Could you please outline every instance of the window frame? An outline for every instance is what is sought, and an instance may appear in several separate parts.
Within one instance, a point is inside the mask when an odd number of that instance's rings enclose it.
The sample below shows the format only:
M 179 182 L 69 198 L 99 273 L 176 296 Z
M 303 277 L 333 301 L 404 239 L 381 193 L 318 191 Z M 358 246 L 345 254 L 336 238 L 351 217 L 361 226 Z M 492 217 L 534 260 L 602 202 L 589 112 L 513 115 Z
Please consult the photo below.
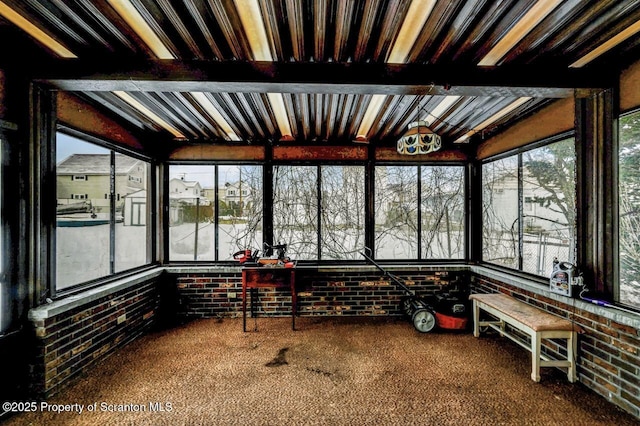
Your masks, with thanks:
M 573 139 L 575 154 L 576 154 L 574 203 L 576 207 L 576 215 L 574 219 L 575 233 L 578 234 L 579 228 L 577 221 L 579 220 L 578 201 L 580 188 L 579 175 L 579 150 L 576 130 L 572 130 L 567 132 L 563 132 L 484 159 L 479 162 L 480 176 L 484 177 L 484 168 L 486 164 L 516 156 L 518 180 L 518 250 L 517 269 L 498 264 L 485 261 L 483 257 L 484 247 L 483 231 L 485 222 L 483 214 L 480 220 L 480 226 L 476 233 L 479 243 L 479 263 L 487 267 L 504 271 L 517 276 L 521 276 L 547 286 L 549 277 L 528 272 L 523 269 L 522 249 L 523 243 L 523 232 L 525 224 L 525 201 L 523 191 L 523 154 L 540 148 L 558 143 L 568 139 Z M 569 249 L 573 251 L 574 263 L 579 263 L 578 243 L 577 238 L 574 247 Z M 481 190 L 477 203 L 482 213 L 484 201 Z M 482 181 L 479 187 L 484 188 Z
M 619 119 L 616 122 L 618 139 L 618 143 L 612 160 L 616 163 L 612 165 L 615 171 L 615 181 L 616 199 L 615 212 L 613 215 L 614 228 L 617 230 L 614 241 L 612 241 L 615 251 L 618 255 L 616 260 L 613 266 L 615 279 L 613 283 L 613 294 L 609 296 L 613 302 L 622 306 L 630 308 L 634 310 L 640 310 L 640 305 L 635 305 L 623 302 L 621 299 L 621 281 L 622 271 L 620 257 L 620 247 L 622 238 L 620 236 L 621 230 L 620 221 L 621 223 L 620 194 L 621 181 L 620 170 L 620 135 L 622 131 Z M 634 115 L 640 116 L 640 107 L 637 107 L 619 114 L 619 118 L 622 118 Z
M 156 225 L 157 187 L 156 176 L 157 162 L 150 157 L 102 138 L 75 129 L 69 126 L 59 123 L 55 127 L 50 140 L 51 163 L 50 168 L 53 178 L 47 185 L 53 196 L 53 202 L 45 208 L 46 214 L 52 216 L 50 236 L 48 240 L 48 249 L 53 257 L 52 261 L 49 265 L 47 292 L 52 299 L 60 298 L 114 281 L 154 267 L 159 263 L 156 251 Z M 114 255 L 115 245 L 115 227 L 111 225 L 109 231 L 110 249 L 109 274 L 93 279 L 74 284 L 62 289 L 57 288 L 56 271 L 57 267 L 56 250 L 56 227 L 57 173 L 57 163 L 55 159 L 57 151 L 57 133 L 63 134 L 100 147 L 110 151 L 111 162 L 115 161 L 115 154 L 121 154 L 147 163 L 149 169 L 147 175 L 147 202 L 149 207 L 146 213 L 147 217 L 146 236 L 146 255 L 147 261 L 142 265 L 116 272 Z M 115 176 L 111 175 L 110 193 L 116 202 Z M 115 213 L 115 203 L 111 203 L 110 214 L 111 222 L 114 223 Z
M 238 263 L 232 260 L 220 260 L 220 248 L 219 227 L 220 223 L 219 204 L 219 191 L 225 187 L 219 184 L 219 166 L 253 166 L 262 167 L 262 173 L 263 195 L 264 193 L 265 177 L 264 162 L 247 160 L 239 161 L 222 160 L 210 161 L 179 161 L 171 160 L 165 162 L 164 172 L 162 176 L 163 186 L 162 184 L 163 192 L 168 195 L 164 199 L 162 208 L 165 212 L 169 212 L 170 208 L 169 190 L 170 174 L 169 170 L 171 166 L 201 166 L 212 167 L 214 179 L 214 187 L 213 216 L 215 225 L 214 232 L 214 255 L 213 260 L 171 260 L 170 251 L 169 214 L 165 214 L 162 221 L 163 235 L 163 263 L 174 265 L 179 265 L 184 264 L 188 265 L 201 264 L 206 265 L 210 264 L 233 265 Z M 266 216 L 264 200 L 263 201 L 263 241 L 266 230 L 266 224 L 264 218 Z
M 466 165 L 453 162 L 396 162 L 386 161 L 374 163 L 374 193 L 370 196 L 374 198 L 373 202 L 375 203 L 375 194 L 377 190 L 375 187 L 376 180 L 375 175 L 378 167 L 416 167 L 417 203 L 416 209 L 417 215 L 416 246 L 416 257 L 400 259 L 381 258 L 375 255 L 375 259 L 387 262 L 401 261 L 414 262 L 464 262 L 468 260 L 469 256 L 469 236 L 470 230 L 468 217 L 468 208 L 469 178 Z M 424 230 L 422 221 L 423 209 L 423 189 L 422 187 L 425 175 L 424 168 L 443 168 L 445 167 L 454 167 L 459 168 L 462 175 L 463 201 L 463 205 L 465 216 L 463 222 L 463 246 L 461 249 L 462 257 L 456 258 L 432 258 L 424 256 L 423 237 Z M 376 234 L 374 226 L 374 234 L 372 238 L 375 242 Z M 373 219 L 375 226 L 375 216 Z
M 300 160 L 286 161 L 267 158 L 259 160 L 168 160 L 163 163 L 164 167 L 162 178 L 163 193 L 169 194 L 169 167 L 174 165 L 197 166 L 244 166 L 257 165 L 263 167 L 263 186 L 262 191 L 263 213 L 263 243 L 275 244 L 273 231 L 273 172 L 275 166 L 314 166 L 319 174 L 322 166 L 360 166 L 364 168 L 365 219 L 364 234 L 364 244 L 373 248 L 372 257 L 376 260 L 383 261 L 387 264 L 422 264 L 426 263 L 449 264 L 457 264 L 468 261 L 470 257 L 470 237 L 472 230 L 469 219 L 469 199 L 470 169 L 464 161 L 429 161 L 427 157 L 424 161 L 394 161 L 390 160 L 376 161 L 372 152 L 367 160 L 334 161 L 330 160 Z M 460 167 L 463 176 L 464 202 L 464 237 L 463 257 L 452 259 L 421 259 L 420 255 L 415 259 L 380 259 L 376 257 L 373 245 L 375 176 L 374 171 L 376 166 L 395 166 Z M 237 262 L 230 260 L 169 260 L 169 219 L 167 214 L 163 216 L 163 262 L 173 266 L 184 265 L 237 265 Z M 308 260 L 296 259 L 299 265 L 313 266 L 320 265 L 350 265 L 367 263 L 365 259 L 337 260 L 321 258 L 321 227 L 319 227 L 317 258 Z M 169 209 L 169 199 L 165 197 L 162 208 L 166 213 Z M 318 198 L 318 209 L 322 205 Z M 320 197 L 320 190 L 315 196 Z M 321 221 L 320 214 L 316 220 Z M 219 259 L 217 251 L 215 259 Z M 218 197 L 218 190 L 214 196 Z

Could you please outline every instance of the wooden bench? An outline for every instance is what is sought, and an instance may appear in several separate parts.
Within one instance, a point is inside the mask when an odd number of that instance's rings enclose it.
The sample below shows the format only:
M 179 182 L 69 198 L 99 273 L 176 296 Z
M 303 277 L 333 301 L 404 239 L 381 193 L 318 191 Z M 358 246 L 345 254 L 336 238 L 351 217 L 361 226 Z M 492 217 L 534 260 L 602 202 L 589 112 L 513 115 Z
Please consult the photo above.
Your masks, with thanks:
M 532 353 L 532 367 L 531 378 L 536 382 L 540 382 L 540 367 L 566 367 L 568 380 L 572 383 L 576 381 L 577 333 L 582 331 L 577 325 L 570 321 L 551 314 L 535 307 L 519 301 L 505 294 L 497 293 L 495 294 L 473 294 L 469 297 L 473 302 L 474 328 L 474 337 L 480 337 L 480 327 L 487 326 L 497 331 L 502 335 L 509 338 Z M 561 360 L 552 360 L 541 353 L 541 343 L 542 339 L 566 339 L 567 357 Z M 530 347 L 517 338 L 506 330 L 506 323 L 532 337 Z M 498 320 L 480 320 L 480 311 L 485 311 Z

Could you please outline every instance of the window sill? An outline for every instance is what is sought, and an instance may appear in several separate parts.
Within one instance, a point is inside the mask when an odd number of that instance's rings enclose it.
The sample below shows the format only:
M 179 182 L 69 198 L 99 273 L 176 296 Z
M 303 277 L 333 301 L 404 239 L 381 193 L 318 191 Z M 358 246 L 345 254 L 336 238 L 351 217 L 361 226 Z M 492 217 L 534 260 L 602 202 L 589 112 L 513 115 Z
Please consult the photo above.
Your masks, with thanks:
M 614 308 L 600 306 L 575 298 L 571 298 L 553 293 L 537 281 L 487 267 L 461 264 L 435 264 L 425 265 L 403 264 L 383 265 L 384 269 L 390 271 L 399 271 L 410 270 L 418 272 L 445 271 L 469 271 L 477 275 L 502 282 L 544 297 L 554 300 L 608 319 L 640 330 L 640 313 L 635 314 Z M 239 266 L 175 266 L 157 267 L 96 287 L 83 291 L 37 307 L 29 311 L 29 319 L 33 321 L 50 318 L 111 294 L 158 277 L 164 272 L 175 274 L 240 273 L 243 268 Z M 378 269 L 372 265 L 303 265 L 296 268 L 302 271 L 333 272 L 370 272 Z
M 151 269 L 115 280 L 106 284 L 94 287 L 39 306 L 30 310 L 28 316 L 29 320 L 34 321 L 47 319 L 81 306 L 109 295 L 116 292 L 150 280 L 159 277 L 165 269 L 161 267 L 156 267 Z

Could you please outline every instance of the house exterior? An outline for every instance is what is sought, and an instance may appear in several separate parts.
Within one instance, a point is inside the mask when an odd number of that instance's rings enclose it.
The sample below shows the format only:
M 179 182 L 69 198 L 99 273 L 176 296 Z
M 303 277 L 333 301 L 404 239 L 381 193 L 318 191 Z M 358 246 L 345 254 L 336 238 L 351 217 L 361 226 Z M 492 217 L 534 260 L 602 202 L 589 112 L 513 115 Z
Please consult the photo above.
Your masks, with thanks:
M 174 225 L 180 224 L 188 220 L 191 215 L 187 212 L 194 209 L 194 206 L 203 207 L 212 205 L 211 201 L 206 198 L 202 187 L 198 181 L 188 181 L 183 178 L 174 178 L 169 181 L 169 199 L 170 203 L 169 212 L 169 224 Z M 200 220 L 205 216 L 201 216 Z
M 200 199 L 200 204 L 208 204 L 208 202 L 204 196 L 202 187 L 198 181 L 187 181 L 182 178 L 172 178 L 169 183 L 169 198 L 172 200 L 178 200 L 190 204 L 196 204 L 196 199 Z
M 56 165 L 56 191 L 58 205 L 72 204 L 84 201 L 90 204 L 96 213 L 108 212 L 109 206 L 110 180 L 111 159 L 109 154 L 73 154 Z M 120 210 L 123 205 L 123 197 L 131 193 L 146 189 L 147 172 L 145 163 L 129 156 L 115 154 L 115 195 L 116 209 Z
M 249 184 L 245 182 L 239 181 L 240 182 L 228 183 L 225 184 L 221 199 L 228 207 L 234 210 L 249 208 L 251 206 L 253 199 L 252 191 Z

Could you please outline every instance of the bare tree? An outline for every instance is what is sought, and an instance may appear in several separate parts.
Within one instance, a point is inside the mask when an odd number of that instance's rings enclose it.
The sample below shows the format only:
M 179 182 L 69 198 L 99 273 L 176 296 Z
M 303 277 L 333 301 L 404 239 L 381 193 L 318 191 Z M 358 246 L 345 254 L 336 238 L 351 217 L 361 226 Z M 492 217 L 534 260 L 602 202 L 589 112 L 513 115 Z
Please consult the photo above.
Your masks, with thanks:
M 309 166 L 274 166 L 273 212 L 274 232 L 275 243 L 288 243 L 289 254 L 296 259 L 316 259 L 318 251 L 318 219 L 317 168 Z
M 621 302 L 636 306 L 640 306 L 640 239 L 640 166 L 640 114 L 636 113 L 620 117 L 619 181 L 619 231 L 620 293 L 619 298 Z
M 483 191 L 482 195 L 483 203 L 483 260 L 514 268 L 518 268 L 518 179 L 517 162 L 515 156 L 506 159 L 494 161 L 483 166 Z
M 423 258 L 464 258 L 464 169 L 460 167 L 423 167 L 422 180 L 422 242 Z
M 376 168 L 375 183 L 375 244 L 376 256 L 382 258 L 386 257 L 417 258 L 418 220 L 418 187 L 417 183 L 418 177 L 417 166 L 380 166 Z

